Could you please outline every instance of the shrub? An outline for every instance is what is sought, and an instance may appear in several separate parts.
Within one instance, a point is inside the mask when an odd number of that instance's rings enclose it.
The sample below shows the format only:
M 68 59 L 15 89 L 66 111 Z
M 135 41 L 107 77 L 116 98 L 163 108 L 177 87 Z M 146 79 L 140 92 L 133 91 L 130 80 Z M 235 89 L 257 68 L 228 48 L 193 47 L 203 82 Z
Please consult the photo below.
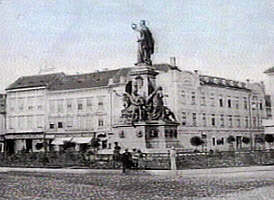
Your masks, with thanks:
M 191 145 L 196 146 L 196 147 L 201 145 L 205 143 L 204 142 L 199 136 L 195 136 L 191 138 L 190 141 Z
M 235 142 L 235 137 L 231 135 L 227 138 L 227 143 L 229 144 L 233 144 L 231 143 Z
M 43 143 L 37 143 L 35 146 L 35 147 L 37 150 L 41 150 L 43 147 Z
M 265 137 L 265 141 L 269 143 L 273 143 L 274 141 L 274 136 L 271 134 L 266 134 Z
M 244 137 L 243 136 L 242 141 L 244 144 L 249 144 L 250 142 L 250 138 L 248 137 Z

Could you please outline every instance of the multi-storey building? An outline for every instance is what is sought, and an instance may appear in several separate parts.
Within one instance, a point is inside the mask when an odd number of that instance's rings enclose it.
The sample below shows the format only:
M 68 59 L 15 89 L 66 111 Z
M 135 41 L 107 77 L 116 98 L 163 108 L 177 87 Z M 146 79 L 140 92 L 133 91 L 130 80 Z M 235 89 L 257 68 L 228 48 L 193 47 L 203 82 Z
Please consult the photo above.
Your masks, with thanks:
M 122 96 L 129 78 L 128 74 L 131 68 L 118 69 L 87 74 L 70 75 L 58 74 L 39 76 L 26 77 L 19 79 L 7 89 L 7 99 L 8 109 L 7 116 L 8 124 L 6 137 L 9 146 L 15 146 L 15 150 L 34 148 L 36 144 L 44 138 L 51 139 L 51 143 L 58 149 L 68 142 L 75 144 L 75 150 L 85 149 L 93 137 L 100 137 L 102 150 L 112 152 L 115 140 L 112 127 L 119 122 L 123 107 Z M 185 150 L 193 150 L 197 148 L 190 143 L 191 137 L 198 136 L 205 142 L 198 150 L 222 150 L 255 148 L 255 139 L 263 134 L 262 121 L 266 114 L 265 112 L 264 87 L 262 83 L 241 82 L 217 77 L 202 75 L 197 72 L 183 71 L 174 66 L 167 64 L 154 65 L 159 74 L 156 78 L 157 85 L 163 87 L 165 104 L 173 111 L 179 123 L 178 133 L 171 135 L 179 140 L 179 147 Z M 42 86 L 27 84 L 20 89 L 21 79 L 29 82 L 33 79 L 43 81 L 43 76 L 52 78 L 50 82 Z M 228 144 L 227 139 L 230 135 L 236 139 L 232 144 Z M 121 140 L 128 140 L 121 136 Z
M 251 148 L 256 148 L 256 137 L 261 137 L 263 132 L 262 123 L 262 119 L 266 117 L 265 108 L 265 102 L 264 97 L 265 93 L 263 83 L 250 83 L 248 80 L 246 83 L 227 79 L 199 74 L 198 71 L 193 72 L 173 70 L 166 70 L 158 77 L 159 84 L 162 84 L 168 97 L 167 103 L 174 110 L 178 120 L 181 124 L 178 129 L 178 136 L 184 149 L 194 149 L 189 140 L 194 136 L 199 136 L 205 143 L 200 148 L 200 150 L 204 149 L 211 150 L 230 150 L 232 146 L 235 150 Z M 227 138 L 231 135 L 236 139 L 232 144 L 227 144 Z
M 49 110 L 47 122 L 47 135 L 52 135 L 56 136 L 55 140 L 51 143 L 58 147 L 58 143 L 61 146 L 68 141 L 75 144 L 75 149 L 80 150 L 86 148 L 88 143 L 95 137 L 101 137 L 101 149 L 111 149 L 112 144 L 108 142 L 107 136 L 112 133 L 112 128 L 114 121 L 119 115 L 121 106 L 113 100 L 116 93 L 115 87 L 119 92 L 120 85 L 125 85 L 127 76 L 129 69 L 118 69 L 120 70 L 115 70 L 92 73 L 86 74 L 66 76 L 61 80 L 55 82 L 55 84 L 49 87 L 48 96 L 48 110 Z
M 4 94 L 0 94 L 0 153 L 3 152 L 4 152 L 4 137 L 6 129 L 6 95 Z
M 22 77 L 17 80 L 13 83 L 6 89 L 7 97 L 6 103 L 7 105 L 7 112 L 6 116 L 7 124 L 5 138 L 6 149 L 8 153 L 13 153 L 20 150 L 33 151 L 37 151 L 41 150 L 41 145 L 36 145 L 43 143 L 45 130 L 45 122 L 47 118 L 47 107 L 48 97 L 47 92 L 48 92 L 47 88 L 57 80 L 63 77 L 65 75 L 62 73 L 58 73 L 54 74 L 44 75 L 26 76 Z
M 270 95 L 266 96 L 267 104 L 267 114 L 268 118 L 267 119 L 263 121 L 264 131 L 265 135 L 272 135 L 273 138 L 274 136 L 274 120 L 273 118 L 274 110 L 272 107 L 273 104 L 274 106 L 274 67 L 271 67 L 264 72 L 268 77 L 268 89 L 270 93 Z M 273 146 L 273 142 L 268 144 L 269 145 L 268 148 L 274 148 Z

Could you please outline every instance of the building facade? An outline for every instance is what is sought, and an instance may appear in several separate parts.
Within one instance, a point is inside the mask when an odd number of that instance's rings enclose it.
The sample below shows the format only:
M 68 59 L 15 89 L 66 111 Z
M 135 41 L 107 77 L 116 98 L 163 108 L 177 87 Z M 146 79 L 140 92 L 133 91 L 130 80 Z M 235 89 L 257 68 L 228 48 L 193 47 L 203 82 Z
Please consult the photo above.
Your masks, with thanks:
M 6 95 L 4 94 L 0 94 L 0 153 L 3 152 L 4 152 L 4 136 L 6 132 Z
M 115 70 L 103 71 L 94 73 L 73 75 L 58 74 L 45 76 L 53 76 L 50 82 L 44 85 L 27 84 L 22 88 L 19 79 L 7 89 L 7 132 L 5 136 L 9 150 L 11 145 L 15 152 L 23 149 L 39 151 L 35 147 L 37 143 L 41 143 L 46 137 L 55 150 L 61 150 L 67 142 L 72 143 L 75 150 L 85 150 L 93 137 L 100 138 L 100 152 L 113 152 L 114 144 L 117 140 L 118 136 L 113 135 L 113 126 L 119 122 L 123 105 L 122 99 L 126 84 L 129 80 L 130 67 Z M 171 136 L 179 140 L 178 148 L 187 151 L 197 150 L 202 151 L 215 151 L 250 149 L 261 148 L 256 143 L 256 137 L 260 137 L 263 133 L 262 120 L 266 117 L 264 84 L 260 83 L 241 82 L 217 77 L 202 75 L 197 72 L 183 71 L 174 66 L 167 64 L 153 65 L 159 73 L 156 79 L 157 84 L 163 87 L 165 104 L 174 112 L 176 119 L 180 124 L 176 133 Z M 195 135 L 203 141 L 203 145 L 197 146 L 190 142 Z M 44 81 L 42 76 L 23 77 L 28 82 L 33 79 Z M 124 136 L 119 136 L 119 142 L 122 147 L 127 140 Z M 227 142 L 230 135 L 235 139 L 231 142 Z
M 57 80 L 63 77 L 64 75 L 62 72 L 57 74 L 42 75 L 21 77 L 13 83 L 6 89 L 7 97 L 6 102 L 7 106 L 6 121 L 5 148 L 8 153 L 14 153 L 18 151 L 42 151 L 41 145 L 44 141 L 44 134 L 46 130 L 45 123 L 47 118 L 48 90 L 47 88 Z

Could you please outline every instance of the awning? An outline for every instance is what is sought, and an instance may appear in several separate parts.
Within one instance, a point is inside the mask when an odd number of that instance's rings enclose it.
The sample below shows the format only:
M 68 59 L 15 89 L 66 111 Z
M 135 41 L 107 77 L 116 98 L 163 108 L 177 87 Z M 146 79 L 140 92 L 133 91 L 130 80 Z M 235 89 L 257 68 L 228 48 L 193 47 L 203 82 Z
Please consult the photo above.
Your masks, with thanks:
M 72 143 L 73 142 L 77 144 L 83 144 L 90 143 L 92 139 L 92 137 L 75 137 L 72 139 Z
M 70 142 L 72 139 L 72 137 L 67 137 L 63 138 L 55 138 L 52 142 L 51 144 L 56 145 L 64 145 L 64 142 Z

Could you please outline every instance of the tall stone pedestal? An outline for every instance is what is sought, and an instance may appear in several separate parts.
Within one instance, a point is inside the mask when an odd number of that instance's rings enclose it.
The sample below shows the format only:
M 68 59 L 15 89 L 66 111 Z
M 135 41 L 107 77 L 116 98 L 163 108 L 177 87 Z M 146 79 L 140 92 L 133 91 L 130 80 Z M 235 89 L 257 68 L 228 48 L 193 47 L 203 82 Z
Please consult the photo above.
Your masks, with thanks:
M 178 123 L 168 123 L 161 121 L 145 121 L 147 122 L 142 122 L 134 124 L 134 126 L 130 125 L 116 125 L 114 128 L 114 135 L 113 139 L 119 143 L 121 147 L 130 149 L 130 150 L 134 149 L 139 149 L 143 152 L 150 153 L 166 153 L 171 147 L 175 147 L 175 148 L 179 146 L 179 142 L 177 138 L 177 129 Z
M 178 147 L 179 143 L 177 139 L 177 127 L 180 123 L 177 123 L 174 115 L 169 108 L 164 105 L 163 100 L 164 96 L 162 92 L 163 88 L 156 85 L 156 77 L 158 74 L 152 66 L 144 65 L 133 67 L 130 73 L 130 80 L 125 88 L 124 99 L 124 108 L 121 112 L 121 118 L 120 123 L 115 125 L 113 128 L 114 133 L 113 140 L 119 143 L 122 148 L 139 149 L 144 152 L 165 152 L 172 147 Z

